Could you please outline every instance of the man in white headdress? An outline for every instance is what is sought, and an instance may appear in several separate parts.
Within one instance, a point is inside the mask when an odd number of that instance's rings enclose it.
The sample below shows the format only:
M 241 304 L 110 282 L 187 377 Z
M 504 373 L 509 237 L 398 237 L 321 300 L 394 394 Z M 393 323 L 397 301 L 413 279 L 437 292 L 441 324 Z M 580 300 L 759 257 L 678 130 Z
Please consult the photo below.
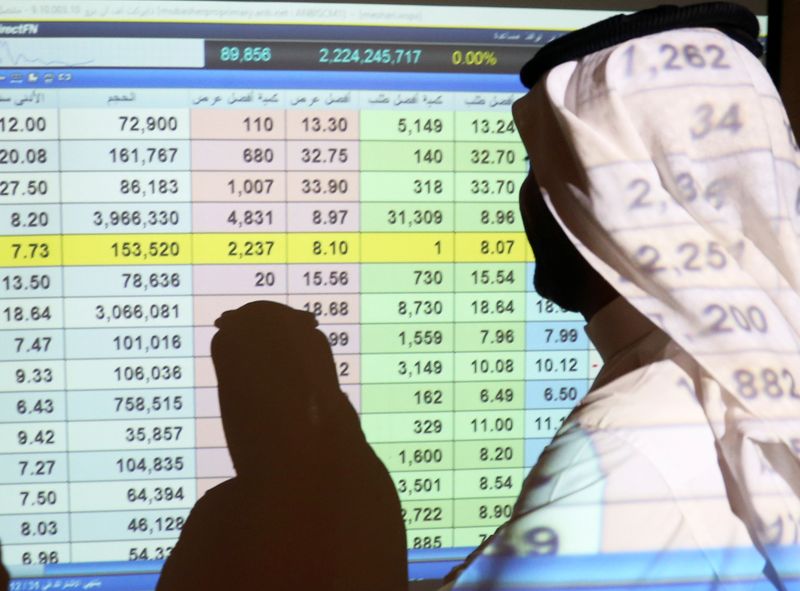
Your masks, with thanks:
M 570 34 L 543 48 L 521 73 L 530 92 L 514 105 L 514 116 L 533 167 L 519 197 L 526 231 L 536 256 L 535 287 L 545 297 L 587 317 L 587 332 L 605 364 L 588 394 L 571 413 L 526 480 L 510 520 L 447 579 L 455 589 L 612 588 L 681 582 L 695 589 L 790 589 L 800 586 L 800 214 L 800 153 L 779 97 L 761 63 L 757 21 L 749 11 L 732 4 L 714 3 L 681 8 L 669 6 L 614 18 Z

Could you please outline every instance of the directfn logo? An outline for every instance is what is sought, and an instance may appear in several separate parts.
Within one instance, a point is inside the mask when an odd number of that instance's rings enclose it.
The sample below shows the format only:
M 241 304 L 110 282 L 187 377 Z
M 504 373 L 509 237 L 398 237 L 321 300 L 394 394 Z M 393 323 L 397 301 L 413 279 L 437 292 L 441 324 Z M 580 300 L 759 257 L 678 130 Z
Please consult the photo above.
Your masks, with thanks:
M 0 35 L 34 35 L 38 34 L 39 25 L 32 23 L 26 23 L 22 24 L 16 24 L 12 25 L 4 24 L 0 24 Z

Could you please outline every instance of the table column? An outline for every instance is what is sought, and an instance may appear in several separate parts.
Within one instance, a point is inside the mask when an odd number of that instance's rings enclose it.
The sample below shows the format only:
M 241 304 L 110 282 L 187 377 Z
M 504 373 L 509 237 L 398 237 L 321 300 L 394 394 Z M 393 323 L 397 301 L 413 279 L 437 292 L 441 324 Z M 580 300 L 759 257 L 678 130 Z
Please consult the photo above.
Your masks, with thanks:
M 410 548 L 438 548 L 452 545 L 453 507 L 453 352 L 454 347 L 453 198 L 454 135 L 451 98 L 443 95 L 389 93 L 390 104 L 381 103 L 382 93 L 366 93 L 362 117 L 362 352 L 362 422 L 369 441 L 392 473 L 402 504 Z
M 270 93 L 268 102 L 253 100 L 261 95 L 248 91 L 220 91 L 217 108 L 192 108 L 192 187 L 193 203 L 196 372 L 197 495 L 201 497 L 204 491 L 235 475 L 222 428 L 218 401 L 216 377 L 210 355 L 210 341 L 216 330 L 213 323 L 224 311 L 235 309 L 254 299 L 287 303 L 286 234 L 286 180 L 285 117 L 281 95 Z M 192 93 L 192 104 L 207 104 L 208 91 Z
M 585 321 L 578 313 L 569 312 L 530 291 L 527 295 L 526 318 L 526 338 L 528 351 L 526 357 L 525 468 L 531 468 L 571 410 L 584 395 L 600 368 L 602 361 L 590 345 L 584 329 Z M 527 284 L 532 286 L 535 263 L 529 262 L 527 273 Z
M 360 332 L 358 323 L 360 314 L 360 275 L 358 266 L 360 241 L 357 233 L 359 229 L 359 123 L 357 105 L 351 93 L 318 93 L 301 91 L 287 93 L 287 181 L 289 252 L 289 305 L 296 309 L 309 311 L 316 316 L 321 331 L 326 334 L 334 356 L 340 385 L 356 409 L 360 410 Z M 309 108 L 317 104 L 328 104 L 329 108 Z
M 70 562 L 69 505 L 66 418 L 66 402 L 64 394 L 64 358 L 61 261 L 58 127 L 55 92 L 9 91 L 10 99 L 0 114 L 0 383 L 0 504 L 0 537 L 3 543 L 4 562 L 9 565 Z
M 456 457 L 455 546 L 475 546 L 509 518 L 524 477 L 523 462 L 525 347 L 525 260 L 528 247 L 518 214 L 517 193 L 526 169 L 525 152 L 518 140 L 509 110 L 510 96 L 459 94 L 456 118 L 456 287 L 457 291 L 456 388 L 455 409 Z
M 171 91 L 115 90 L 63 91 L 60 125 L 62 168 L 65 318 L 72 561 L 137 560 L 164 558 L 169 552 L 194 501 L 194 472 L 193 371 L 189 180 L 189 120 L 182 94 Z

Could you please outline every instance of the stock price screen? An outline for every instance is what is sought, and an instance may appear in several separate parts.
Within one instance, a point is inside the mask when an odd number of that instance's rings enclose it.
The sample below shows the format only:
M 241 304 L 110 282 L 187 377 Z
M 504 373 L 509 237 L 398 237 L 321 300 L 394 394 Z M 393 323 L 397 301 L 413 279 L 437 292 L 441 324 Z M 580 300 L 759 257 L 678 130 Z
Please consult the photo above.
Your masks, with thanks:
M 47 3 L 31 2 L 0 28 L 0 467 L 0 530 L 5 564 L 12 566 L 159 560 L 167 557 L 193 504 L 207 490 L 234 475 L 221 425 L 209 345 L 218 315 L 252 300 L 271 300 L 314 313 L 332 348 L 342 389 L 358 412 L 368 440 L 391 473 L 403 504 L 410 553 L 474 547 L 509 517 L 523 478 L 599 369 L 600 359 L 590 348 L 580 319 L 539 298 L 532 288 L 534 259 L 521 226 L 516 196 L 529 166 L 509 109 L 523 92 L 516 71 L 545 41 L 606 14 L 513 9 L 332 5 L 177 3 Z

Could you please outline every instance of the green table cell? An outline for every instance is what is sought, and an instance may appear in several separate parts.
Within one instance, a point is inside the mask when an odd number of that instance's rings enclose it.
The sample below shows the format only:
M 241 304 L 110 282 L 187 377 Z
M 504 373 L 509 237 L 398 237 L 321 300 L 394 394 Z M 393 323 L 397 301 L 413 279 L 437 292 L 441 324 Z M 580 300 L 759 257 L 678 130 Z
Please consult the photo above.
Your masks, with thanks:
M 361 416 L 361 426 L 369 442 L 411 442 L 444 441 L 453 440 L 453 417 L 452 413 L 443 412 L 441 413 L 378 413 Z
M 455 138 L 454 113 L 440 112 L 392 110 L 362 110 L 360 117 L 360 140 L 403 140 L 416 142 L 433 140 L 444 141 L 451 141 Z
M 521 410 L 525 407 L 525 387 L 522 381 L 509 381 L 507 382 L 480 382 L 468 383 L 460 382 L 455 385 L 455 410 L 462 411 Z
M 456 322 L 472 322 L 477 321 L 481 322 L 494 321 L 502 322 L 515 321 L 524 321 L 526 310 L 526 293 L 500 293 L 482 294 L 474 293 L 455 293 L 455 314 Z
M 474 232 L 520 232 L 524 231 L 517 202 L 515 200 L 507 202 L 475 203 L 458 203 L 455 208 L 455 231 Z
M 360 165 L 361 171 L 453 171 L 455 159 L 454 155 L 455 151 L 453 142 L 402 142 L 380 141 L 361 141 Z M 470 155 L 467 151 L 465 158 L 469 159 Z
M 408 548 L 419 549 L 443 548 L 453 546 L 453 533 L 452 529 L 432 529 L 428 530 L 415 530 L 407 534 L 407 542 Z
M 455 447 L 455 469 L 522 468 L 524 464 L 524 445 L 522 439 L 502 439 L 504 440 L 458 441 Z
M 526 173 L 528 168 L 525 149 L 519 142 L 490 143 L 478 142 L 463 142 L 455 144 L 455 170 L 473 172 L 507 172 Z M 362 149 L 361 159 L 363 163 L 364 153 Z
M 496 527 L 506 522 L 511 516 L 516 497 L 510 496 L 500 497 L 473 499 L 458 499 L 454 502 L 455 506 L 455 525 L 464 527 L 475 526 L 489 526 Z
M 481 169 L 481 172 L 456 172 L 455 177 L 455 202 L 479 202 L 483 204 L 505 204 L 513 201 L 517 202 L 520 187 L 526 176 L 526 172 L 485 172 Z
M 420 413 L 450 411 L 454 408 L 454 392 L 455 386 L 451 383 L 437 383 L 404 384 L 377 384 L 363 385 L 361 389 L 361 414 L 401 412 L 416 412 Z
M 514 142 L 521 144 L 511 113 L 504 114 L 494 113 L 463 111 L 455 112 L 455 136 L 457 141 L 504 142 Z
M 416 171 L 412 172 L 362 172 L 360 176 L 360 202 L 407 201 L 417 201 L 421 203 L 438 202 L 453 202 L 456 183 L 451 172 L 429 172 Z
M 401 510 L 407 531 L 413 530 L 428 529 L 445 528 L 453 526 L 453 500 L 441 500 L 433 501 L 401 501 Z
M 454 498 L 471 499 L 496 497 L 500 495 L 518 495 L 521 489 L 525 473 L 523 468 L 507 468 L 505 469 L 471 470 L 461 470 L 455 472 Z
M 408 293 L 398 294 L 390 293 L 376 294 L 363 294 L 361 300 L 361 323 L 429 323 L 454 322 L 454 299 L 452 294 L 412 294 Z
M 419 442 L 391 443 L 377 443 L 367 438 L 373 449 L 391 473 L 422 470 L 429 471 L 439 471 L 452 470 L 454 466 L 454 451 L 452 442 L 437 442 L 431 443 Z
M 454 272 L 452 263 L 378 263 L 376 264 L 362 264 L 360 273 L 361 293 L 365 294 L 369 293 L 384 294 L 395 292 L 401 292 L 404 298 L 408 293 L 426 293 L 437 292 L 452 293 L 454 289 Z
M 489 526 L 483 527 L 458 528 L 453 531 L 453 547 L 477 547 L 488 538 L 493 535 L 497 528 Z
M 414 471 L 391 475 L 401 501 L 416 500 L 430 500 L 453 499 L 453 472 L 449 471 L 438 473 L 433 473 L 429 471 Z
M 462 292 L 526 292 L 526 263 L 457 263 L 455 270 L 455 291 Z
M 517 381 L 525 379 L 525 352 L 473 353 L 464 352 L 455 354 L 455 374 L 458 380 L 463 382 L 492 380 L 505 381 Z
M 510 410 L 508 409 L 477 412 L 464 411 L 455 414 L 455 440 L 491 440 L 517 437 L 522 438 L 525 432 L 525 415 L 523 410 Z
M 456 351 L 525 351 L 525 324 L 521 322 L 470 322 L 455 324 L 455 335 Z
M 425 382 L 448 382 L 454 380 L 454 366 L 452 353 L 429 353 L 425 354 L 361 354 L 361 384 L 375 384 L 396 383 L 417 384 Z
M 453 324 L 436 323 L 438 324 L 411 325 L 405 324 L 365 324 L 361 326 L 361 354 L 378 353 L 407 353 L 430 352 L 453 352 L 455 344 Z
M 361 203 L 360 220 L 361 231 L 370 232 L 454 232 L 455 224 L 454 204 L 450 203 L 399 202 L 388 202 L 384 203 Z

